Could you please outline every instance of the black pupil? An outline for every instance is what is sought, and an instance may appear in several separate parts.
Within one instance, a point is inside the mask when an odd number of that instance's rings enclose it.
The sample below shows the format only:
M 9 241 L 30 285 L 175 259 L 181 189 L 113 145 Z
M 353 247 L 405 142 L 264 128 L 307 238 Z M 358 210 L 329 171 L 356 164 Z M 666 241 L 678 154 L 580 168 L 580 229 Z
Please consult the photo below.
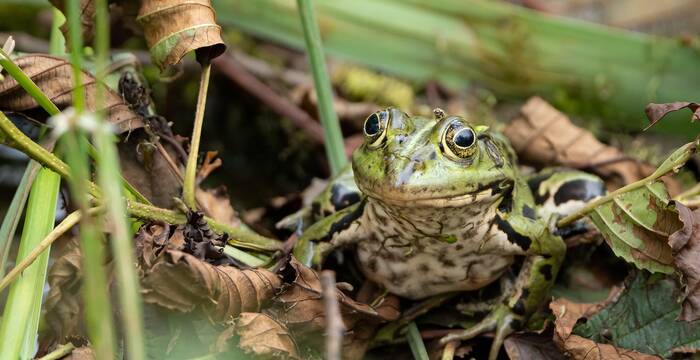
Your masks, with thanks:
M 460 129 L 454 136 L 454 144 L 460 147 L 465 148 L 471 146 L 474 142 L 474 132 L 469 129 Z
M 376 113 L 371 115 L 370 115 L 366 121 L 365 122 L 364 129 L 366 134 L 370 136 L 373 136 L 380 132 L 380 126 L 379 119 Z

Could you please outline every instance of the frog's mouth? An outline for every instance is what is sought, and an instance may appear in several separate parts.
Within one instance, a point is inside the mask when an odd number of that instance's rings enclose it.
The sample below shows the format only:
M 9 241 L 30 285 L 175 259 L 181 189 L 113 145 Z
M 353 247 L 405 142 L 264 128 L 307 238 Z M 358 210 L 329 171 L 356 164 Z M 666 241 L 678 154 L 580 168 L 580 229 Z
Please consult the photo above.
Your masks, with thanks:
M 513 181 L 500 180 L 493 183 L 481 186 L 472 191 L 461 193 L 451 193 L 447 195 L 436 196 L 439 191 L 435 192 L 431 192 L 421 189 L 402 188 L 400 191 L 395 188 L 371 188 L 363 184 L 358 183 L 360 190 L 370 198 L 390 204 L 405 207 L 456 207 L 463 206 L 475 203 L 488 202 L 493 202 L 511 192 L 513 188 Z

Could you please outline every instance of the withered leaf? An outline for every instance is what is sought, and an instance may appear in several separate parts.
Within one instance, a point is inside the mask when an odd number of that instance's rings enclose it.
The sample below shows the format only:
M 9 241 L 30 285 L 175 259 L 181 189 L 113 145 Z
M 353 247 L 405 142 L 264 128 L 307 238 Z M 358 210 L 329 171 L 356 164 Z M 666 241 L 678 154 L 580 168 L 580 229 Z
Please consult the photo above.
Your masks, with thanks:
M 143 0 L 136 20 L 143 26 L 145 37 L 154 63 L 162 69 L 168 66 L 176 64 L 190 51 L 197 50 L 198 60 L 203 56 L 212 59 L 222 54 L 225 50 L 225 46 L 221 37 L 221 28 L 216 23 L 214 10 L 209 0 L 195 0 L 184 2 L 176 0 Z
M 550 303 L 550 308 L 556 317 L 554 339 L 555 343 L 572 358 L 576 360 L 592 359 L 629 360 L 658 360 L 660 357 L 642 353 L 632 350 L 620 348 L 610 344 L 599 343 L 578 335 L 572 334 L 573 329 L 579 319 L 593 315 L 605 306 L 608 302 L 612 301 L 613 295 L 607 300 L 600 303 L 575 303 L 561 297 Z
M 260 313 L 243 312 L 236 321 L 236 325 L 235 330 L 240 337 L 239 344 L 240 348 L 248 353 L 256 356 L 256 358 L 271 359 L 299 359 L 296 343 L 285 326 L 268 315 Z
M 326 319 L 320 279 L 318 273 L 295 260 L 292 256 L 288 263 L 280 270 L 280 274 L 287 283 L 283 286 L 281 292 L 275 299 L 275 305 L 269 310 L 276 318 L 289 327 L 296 339 L 305 341 L 319 348 L 323 347 L 323 337 L 318 335 L 324 331 Z M 344 345 L 365 343 L 373 336 L 376 325 L 382 322 L 396 319 L 399 315 L 397 298 L 387 297 L 374 308 L 369 305 L 355 301 L 338 289 L 336 290 L 342 318 L 346 331 L 344 338 Z M 355 354 L 359 359 L 362 354 Z
M 521 159 L 542 166 L 564 166 L 589 170 L 609 181 L 613 181 L 616 188 L 643 178 L 651 174 L 655 170 L 652 166 L 626 157 L 619 149 L 605 144 L 596 139 L 590 132 L 573 124 L 567 116 L 557 110 L 544 100 L 538 97 L 531 97 L 522 107 L 518 116 L 511 120 L 503 132 L 510 141 Z M 669 184 L 671 193 L 675 193 L 678 187 L 676 183 Z
M 700 319 L 700 209 L 691 210 L 679 202 L 673 202 L 678 211 L 679 219 L 683 223 L 683 227 L 674 233 L 668 238 L 668 242 L 673 251 L 675 267 L 681 272 L 685 286 L 681 311 L 678 319 L 686 321 L 692 321 Z
M 589 215 L 596 227 L 601 233 L 616 255 L 621 257 L 639 268 L 655 272 L 670 273 L 674 272 L 672 251 L 667 238 L 681 227 L 675 210 L 669 202 L 669 196 L 663 183 L 658 181 L 618 195 L 612 199 L 594 208 Z
M 280 284 L 280 279 L 270 271 L 263 269 L 249 269 L 243 270 L 230 266 L 214 266 L 191 255 L 178 250 L 166 249 L 161 254 L 151 268 L 145 270 L 142 281 L 144 300 L 173 310 L 188 312 L 200 307 L 213 319 L 224 321 L 238 315 L 242 312 L 251 312 L 260 311 L 268 299 L 272 298 Z
M 64 109 L 72 104 L 72 92 L 74 84 L 72 71 L 70 63 L 66 59 L 42 54 L 33 54 L 18 57 L 14 59 L 16 63 L 59 108 Z M 114 125 L 119 134 L 143 127 L 143 119 L 129 109 L 128 105 L 122 100 L 121 96 L 107 89 L 103 109 L 96 109 L 96 100 L 95 96 L 97 84 L 96 79 L 90 74 L 83 71 L 81 78 L 86 94 L 85 104 L 89 110 L 94 111 L 102 110 L 106 111 L 109 122 Z M 4 110 L 21 111 L 37 108 L 38 104 L 11 76 L 4 76 L 0 82 L 0 109 Z
M 692 111 L 692 121 L 700 121 L 700 104 L 693 102 L 674 102 L 672 103 L 660 103 L 662 104 L 652 103 L 648 104 L 645 109 L 645 113 L 650 122 L 650 124 L 644 130 L 648 129 L 656 124 L 660 120 L 668 114 L 672 112 L 686 108 Z

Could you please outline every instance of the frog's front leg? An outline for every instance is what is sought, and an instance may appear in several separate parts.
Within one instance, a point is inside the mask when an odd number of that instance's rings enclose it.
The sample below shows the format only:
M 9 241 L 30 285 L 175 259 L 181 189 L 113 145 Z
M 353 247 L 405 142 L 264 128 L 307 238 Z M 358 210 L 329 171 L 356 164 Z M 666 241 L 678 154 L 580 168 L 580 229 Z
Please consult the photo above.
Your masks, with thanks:
M 505 338 L 517 328 L 517 324 L 524 324 L 529 317 L 538 309 L 549 294 L 566 251 L 566 246 L 561 238 L 550 233 L 545 223 L 540 220 L 533 220 L 517 214 L 499 215 L 500 219 L 508 224 L 504 227 L 511 232 L 510 236 L 521 237 L 520 244 L 529 244 L 526 250 L 526 258 L 516 281 L 515 293 L 502 304 L 498 305 L 481 321 L 473 327 L 462 332 L 448 335 L 441 339 L 441 343 L 445 344 L 451 341 L 469 339 L 488 331 L 496 331 L 489 356 L 491 360 L 495 360 Z
M 350 244 L 365 238 L 366 232 L 361 220 L 366 201 L 363 198 L 361 201 L 323 218 L 304 231 L 294 247 L 293 253 L 297 260 L 308 266 L 320 266 L 325 255 L 337 247 Z

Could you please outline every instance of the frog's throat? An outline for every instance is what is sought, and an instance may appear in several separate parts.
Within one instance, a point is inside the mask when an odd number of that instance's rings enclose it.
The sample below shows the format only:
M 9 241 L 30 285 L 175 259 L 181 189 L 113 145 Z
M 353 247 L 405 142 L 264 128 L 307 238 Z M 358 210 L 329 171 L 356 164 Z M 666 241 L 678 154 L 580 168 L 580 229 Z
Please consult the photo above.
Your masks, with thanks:
M 395 205 L 403 207 L 433 207 L 437 208 L 448 207 L 460 207 L 475 203 L 487 201 L 494 201 L 503 194 L 494 193 L 490 188 L 482 191 L 478 192 L 446 197 L 422 198 L 418 198 L 414 195 L 409 193 L 383 193 L 379 194 L 368 191 L 362 191 L 371 199 L 391 205 Z

